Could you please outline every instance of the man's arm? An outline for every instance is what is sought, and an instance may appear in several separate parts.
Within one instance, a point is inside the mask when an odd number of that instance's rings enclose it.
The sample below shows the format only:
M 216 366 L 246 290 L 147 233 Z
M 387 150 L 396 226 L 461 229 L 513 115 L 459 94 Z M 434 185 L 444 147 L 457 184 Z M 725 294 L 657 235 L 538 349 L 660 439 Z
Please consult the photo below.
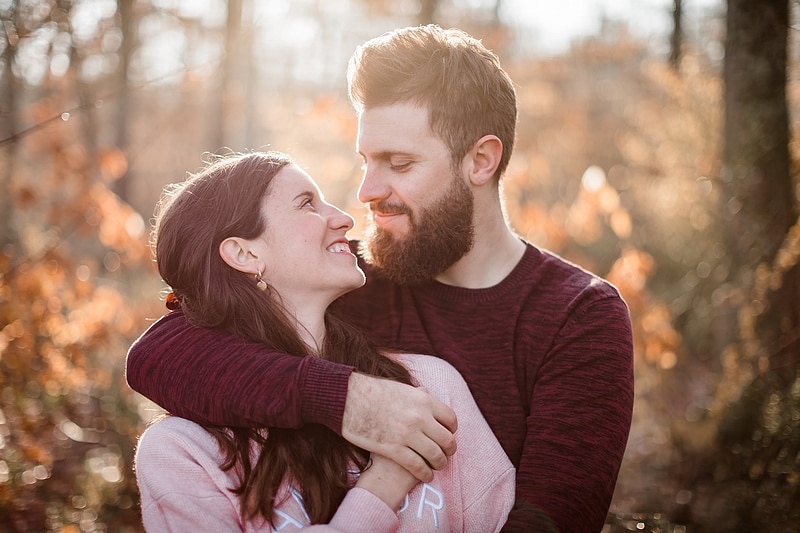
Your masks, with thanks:
M 517 505 L 510 515 L 504 532 L 523 531 L 525 522 L 535 521 L 542 531 L 600 531 L 605 521 L 628 438 L 632 416 L 633 394 L 633 353 L 630 321 L 626 305 L 618 297 L 606 297 L 587 306 L 573 314 L 562 330 L 546 361 L 538 371 L 527 424 L 528 431 L 517 475 Z
M 317 359 L 286 356 L 222 331 L 193 327 L 181 312 L 172 312 L 153 324 L 129 349 L 126 364 L 126 377 L 131 388 L 152 400 L 171 413 L 201 424 L 240 427 L 261 426 L 300 427 L 307 416 L 339 432 L 349 376 L 353 369 Z M 305 386 L 312 387 L 327 373 L 328 379 L 306 406 L 299 400 Z
M 126 363 L 126 377 L 130 387 L 174 414 L 202 424 L 238 427 L 260 426 L 299 427 L 306 423 L 324 424 L 362 448 L 392 458 L 424 482 L 432 477 L 431 467 L 441 470 L 446 464 L 446 456 L 455 452 L 455 414 L 450 409 L 420 390 L 403 384 L 353 373 L 353 368 L 336 364 L 314 357 L 299 357 L 283 354 L 223 331 L 192 327 L 181 312 L 174 312 L 157 321 L 130 348 Z

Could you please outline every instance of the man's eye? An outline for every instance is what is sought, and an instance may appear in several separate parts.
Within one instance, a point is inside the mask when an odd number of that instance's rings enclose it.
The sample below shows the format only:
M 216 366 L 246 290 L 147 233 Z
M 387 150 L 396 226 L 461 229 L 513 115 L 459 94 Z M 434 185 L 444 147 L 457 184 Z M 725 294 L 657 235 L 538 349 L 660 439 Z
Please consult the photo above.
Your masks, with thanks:
M 401 171 L 408 170 L 411 164 L 411 162 L 404 162 L 402 163 L 394 163 L 390 164 L 390 168 L 394 171 Z

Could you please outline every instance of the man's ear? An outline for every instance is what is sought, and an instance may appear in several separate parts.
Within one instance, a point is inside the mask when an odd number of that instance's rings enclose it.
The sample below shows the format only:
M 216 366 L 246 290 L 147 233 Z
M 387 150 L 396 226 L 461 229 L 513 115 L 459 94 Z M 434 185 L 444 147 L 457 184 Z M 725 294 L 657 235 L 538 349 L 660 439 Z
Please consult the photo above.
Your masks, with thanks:
M 220 255 L 224 262 L 233 268 L 244 273 L 255 275 L 264 269 L 259 268 L 259 259 L 252 251 L 251 241 L 237 237 L 230 237 L 225 239 L 220 243 L 219 250 Z
M 468 155 L 468 158 L 470 182 L 474 185 L 479 186 L 483 185 L 493 179 L 502 157 L 503 149 L 502 142 L 496 135 L 485 135 L 478 140 Z

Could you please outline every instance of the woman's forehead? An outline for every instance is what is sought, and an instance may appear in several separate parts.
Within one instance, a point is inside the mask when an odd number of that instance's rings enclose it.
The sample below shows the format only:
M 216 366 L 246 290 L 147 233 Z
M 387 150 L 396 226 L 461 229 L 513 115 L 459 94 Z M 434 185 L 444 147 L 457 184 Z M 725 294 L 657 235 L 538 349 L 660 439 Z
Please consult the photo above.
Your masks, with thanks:
M 274 195 L 283 196 L 289 196 L 293 197 L 299 194 L 308 192 L 321 197 L 321 192 L 318 185 L 314 179 L 301 168 L 292 164 L 281 169 L 275 177 L 272 191 Z

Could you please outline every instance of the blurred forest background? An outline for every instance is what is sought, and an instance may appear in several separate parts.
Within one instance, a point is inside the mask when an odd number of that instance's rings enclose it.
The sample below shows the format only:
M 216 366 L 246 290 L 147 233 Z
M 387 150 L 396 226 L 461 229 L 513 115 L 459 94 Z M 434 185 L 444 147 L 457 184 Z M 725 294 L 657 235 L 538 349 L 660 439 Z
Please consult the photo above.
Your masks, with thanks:
M 800 94 L 797 35 L 791 24 L 799 5 L 788 0 L 729 0 L 701 10 L 690 0 L 673 0 L 663 11 L 671 30 L 645 38 L 628 23 L 605 16 L 596 35 L 582 36 L 554 54 L 536 48 L 536 35 L 517 24 L 502 0 L 0 0 L 0 439 L 0 531 L 141 532 L 132 456 L 137 436 L 158 409 L 126 388 L 123 370 L 127 345 L 165 310 L 147 242 L 152 212 L 163 186 L 200 167 L 203 152 L 273 148 L 293 154 L 321 184 L 329 199 L 362 220 L 364 213 L 356 198 L 361 162 L 354 152 L 356 122 L 345 96 L 345 63 L 356 44 L 392 28 L 430 21 L 467 30 L 496 51 L 517 85 L 520 110 L 517 148 L 504 183 L 509 216 L 520 235 L 612 280 L 628 301 L 635 327 L 636 399 L 632 432 L 605 531 L 800 531 L 800 337 L 796 163 Z

